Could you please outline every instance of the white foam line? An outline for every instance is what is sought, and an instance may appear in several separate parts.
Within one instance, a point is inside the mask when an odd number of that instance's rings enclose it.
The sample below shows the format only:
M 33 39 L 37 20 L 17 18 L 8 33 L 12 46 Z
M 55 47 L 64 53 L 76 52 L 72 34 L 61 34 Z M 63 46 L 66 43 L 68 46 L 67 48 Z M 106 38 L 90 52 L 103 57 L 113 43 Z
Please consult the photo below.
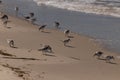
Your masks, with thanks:
M 71 2 L 67 0 L 62 1 L 64 0 L 33 0 L 36 2 L 38 2 L 36 3 L 40 6 L 44 6 L 42 5 L 47 6 L 51 6 L 59 8 L 66 9 L 68 10 L 81 12 L 90 13 L 98 14 L 107 15 L 118 17 L 120 17 L 120 8 L 116 7 L 110 7 L 101 5 L 89 4 L 95 1 L 93 0 L 89 0 L 91 1 L 87 0 L 83 1 L 85 0 L 81 1 L 83 0 L 78 0 L 82 2 L 81 3 L 79 2 L 80 3 L 76 2 Z M 88 1 L 90 2 L 87 2 Z

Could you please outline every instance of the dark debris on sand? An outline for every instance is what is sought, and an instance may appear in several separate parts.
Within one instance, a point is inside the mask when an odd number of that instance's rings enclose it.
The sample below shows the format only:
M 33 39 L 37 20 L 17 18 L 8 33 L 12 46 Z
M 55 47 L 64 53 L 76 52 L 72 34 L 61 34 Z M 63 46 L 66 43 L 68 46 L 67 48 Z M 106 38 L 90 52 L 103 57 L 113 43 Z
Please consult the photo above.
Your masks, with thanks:
M 0 51 L 0 55 L 12 57 L 16 57 L 17 56 L 4 52 L 1 50 Z
M 30 74 L 28 72 L 24 71 L 19 68 L 13 67 L 8 64 L 2 64 L 2 66 L 10 69 L 15 72 L 18 76 L 19 77 L 23 78 L 23 80 L 32 80 L 28 77 L 30 77 Z

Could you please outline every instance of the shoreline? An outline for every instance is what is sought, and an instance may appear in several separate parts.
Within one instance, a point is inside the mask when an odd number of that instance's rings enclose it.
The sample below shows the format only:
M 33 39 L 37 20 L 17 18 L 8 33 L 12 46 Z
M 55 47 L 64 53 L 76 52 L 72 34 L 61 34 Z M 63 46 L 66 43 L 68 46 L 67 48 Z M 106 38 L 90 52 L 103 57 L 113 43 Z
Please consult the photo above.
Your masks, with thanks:
M 31 24 L 24 20 L 14 17 L 9 16 L 11 22 L 7 25 L 12 28 L 8 29 L 4 27 L 2 26 L 1 25 L 0 34 L 1 38 L 0 39 L 0 49 L 12 55 L 14 55 L 17 57 L 7 57 L 3 55 L 0 55 L 1 56 L 1 62 L 7 64 L 8 64 L 14 68 L 20 68 L 20 69 L 28 72 L 29 74 L 28 79 L 29 77 L 31 78 L 27 80 L 38 80 L 42 79 L 49 80 L 67 80 L 80 80 L 80 79 L 84 80 L 88 80 L 88 78 L 91 78 L 91 80 L 111 80 L 116 79 L 116 80 L 120 78 L 119 75 L 120 71 L 119 70 L 118 71 L 120 62 L 119 59 L 117 59 L 116 60 L 112 62 L 116 64 L 106 63 L 105 61 L 99 60 L 93 57 L 94 52 L 101 50 L 106 54 L 104 55 L 114 55 L 116 59 L 118 57 L 120 56 L 116 54 L 114 54 L 111 52 L 101 49 L 101 46 L 93 41 L 91 41 L 91 38 L 80 34 L 81 35 L 74 33 L 70 33 L 71 36 L 73 36 L 71 43 L 68 45 L 71 47 L 66 47 L 62 44 L 61 40 L 67 39 L 62 31 L 60 31 L 46 28 L 44 31 L 48 33 L 43 33 L 37 30 L 39 28 L 38 27 Z M 52 46 L 54 53 L 52 54 L 47 55 L 43 55 L 43 53 L 39 51 L 36 50 L 40 48 L 40 44 L 48 44 L 51 46 Z M 5 40 L 10 38 L 15 40 L 15 46 L 19 48 L 10 48 Z M 106 75 L 102 75 L 103 72 Z M 117 70 L 117 74 L 116 72 Z M 96 74 L 96 78 L 95 76 Z
M 115 53 L 105 49 L 102 45 L 97 42 L 95 42 L 94 38 L 85 35 L 79 34 L 72 32 L 70 34 L 71 38 L 71 42 L 66 45 L 68 46 L 63 45 L 63 40 L 67 39 L 64 34 L 63 31 L 59 30 L 52 29 L 47 26 L 48 27 L 44 29 L 44 33 L 38 30 L 39 27 L 28 22 L 27 21 L 8 14 L 10 22 L 8 23 L 7 27 L 10 27 L 8 28 L 4 27 L 1 20 L 0 21 L 0 50 L 2 50 L 4 54 L 0 54 L 0 63 L 4 66 L 8 68 L 13 72 L 15 72 L 15 75 L 10 75 L 14 77 L 16 76 L 16 73 L 18 77 L 15 80 L 26 80 L 119 80 L 120 76 L 119 77 L 120 72 L 119 67 L 120 69 L 120 54 Z M 38 49 L 42 49 L 43 45 L 49 45 L 52 47 L 53 53 L 38 51 Z M 13 39 L 15 42 L 15 47 L 17 48 L 11 48 L 7 42 L 8 39 Z M 104 53 L 100 59 L 96 58 L 98 57 L 93 57 L 96 51 L 101 51 Z M 110 62 L 106 62 L 106 56 L 110 56 L 108 55 L 116 57 L 115 58 L 115 60 L 110 60 Z M 0 70 L 0 74 L 4 74 L 1 72 Z M 11 80 L 10 78 L 7 80 Z M 43 24 L 45 23 L 40 22 Z
M 71 31 L 71 33 L 76 35 L 84 37 L 90 39 L 90 41 L 94 42 L 95 44 L 95 45 L 99 46 L 100 50 L 107 51 L 108 51 L 110 50 L 106 48 L 108 47 L 104 47 L 104 43 L 101 43 L 101 41 L 96 41 L 96 38 L 91 36 L 82 34 L 75 32 Z M 15 18 L 19 20 L 22 20 L 30 24 L 31 25 L 32 25 L 36 28 L 40 27 L 38 26 L 40 25 L 36 25 L 35 23 L 35 25 L 30 22 L 29 22 L 22 17 L 21 16 L 17 16 L 8 14 L 11 18 Z M 64 29 L 60 29 L 56 31 L 63 32 L 64 30 Z M 54 28 L 49 28 L 49 27 L 46 29 L 50 30 L 54 30 Z M 109 52 L 113 53 L 117 53 L 119 55 L 117 52 L 111 51 Z M 7 14 L 6 12 L 5 14 Z M 104 48 L 105 48 L 105 49 L 104 50 Z
M 20 11 L 19 15 L 27 15 L 30 11 L 35 12 L 35 18 L 37 18 L 37 24 L 47 24 L 51 29 L 53 26 L 53 22 L 55 21 L 59 21 L 61 24 L 60 28 L 61 27 L 63 29 L 70 29 L 70 30 L 75 32 L 81 34 L 89 36 L 91 36 L 97 39 L 101 39 L 101 42 L 105 43 L 105 47 L 107 44 L 107 48 L 111 49 L 111 50 L 119 53 L 120 52 L 119 48 L 120 46 L 120 42 L 117 41 L 115 41 L 120 39 L 120 37 L 115 35 L 115 34 L 120 34 L 120 33 L 118 33 L 119 27 L 119 20 L 120 18 L 117 18 L 109 16 L 96 15 L 92 14 L 87 14 L 76 12 L 66 10 L 50 7 L 45 6 L 41 7 L 40 6 L 36 6 L 37 4 L 32 2 L 31 0 L 26 2 L 22 1 L 16 1 L 12 0 L 12 2 L 10 2 L 8 1 L 7 5 L 9 2 L 8 12 L 12 12 L 10 13 L 14 14 L 14 5 L 13 7 L 9 6 L 12 4 L 10 3 L 18 5 L 20 7 Z M 31 4 L 31 6 L 28 5 Z M 8 8 L 4 9 L 7 10 L 7 9 Z M 114 38 L 112 37 L 113 35 L 114 37 Z M 108 41 L 111 40 L 111 42 Z M 4 0 L 6 1 L 8 0 Z M 113 27 L 114 25 L 114 29 Z M 27 3 L 28 2 L 30 3 Z M 113 32 L 114 31 L 116 32 Z M 116 46 L 117 45 L 119 46 Z M 112 50 L 113 49 L 115 50 Z
M 103 2 L 103 5 L 98 3 L 100 2 L 98 1 L 97 1 L 90 3 L 88 3 L 84 4 L 86 3 L 80 4 L 79 2 L 80 5 L 77 4 L 77 7 L 75 3 L 73 6 L 73 3 L 71 7 L 70 3 L 66 3 L 61 1 L 62 2 L 48 1 L 42 1 L 32 0 L 37 3 L 38 6 L 47 6 L 54 7 L 67 10 L 72 11 L 81 12 L 85 13 L 89 13 L 99 15 L 101 15 L 108 16 L 106 15 L 116 17 L 120 17 L 119 13 L 118 9 L 119 11 L 119 8 L 115 6 L 111 6 L 111 7 L 106 5 L 105 6 Z M 115 13 L 116 11 L 117 13 L 118 14 Z M 61 4 L 63 5 L 60 5 Z
M 105 43 L 100 41 L 96 41 L 97 38 L 91 36 L 86 34 L 78 33 L 78 32 L 71 32 L 78 35 L 82 35 L 82 36 L 85 36 L 91 39 L 91 40 L 93 40 L 95 43 L 99 44 L 100 47 L 102 48 L 103 50 L 108 51 L 110 50 L 110 52 L 119 54 L 119 52 L 118 51 L 112 50 L 108 46 L 108 45 L 105 45 Z M 104 16 L 105 17 L 117 18 L 113 16 L 109 16 L 109 15 L 98 15 L 98 14 L 93 14 L 93 13 L 86 13 L 86 15 L 95 15 L 96 16 L 97 15 L 97 16 Z M 25 20 L 23 19 L 22 15 L 19 14 L 17 17 L 19 19 Z M 15 14 L 11 14 L 9 13 L 9 15 L 13 17 L 16 18 Z M 66 10 L 66 9 L 57 8 L 57 9 L 60 9 L 60 10 Z M 79 12 L 76 11 L 70 11 L 74 13 L 75 12 L 79 13 Z M 84 14 L 84 12 L 80 12 L 80 13 L 83 13 Z M 60 31 L 63 31 L 65 28 Z M 37 26 L 40 25 L 39 23 Z M 56 8 L 56 7 L 53 7 L 53 8 Z M 69 10 L 67 10 L 68 12 Z M 14 13 L 13 11 L 12 13 Z M 118 19 L 120 19 L 117 17 Z M 50 29 L 52 29 L 51 27 Z M 31 4 L 31 1 L 30 1 Z M 5 13 L 8 14 L 8 13 Z M 39 6 L 38 7 L 39 7 Z M 52 7 L 52 6 L 51 6 Z

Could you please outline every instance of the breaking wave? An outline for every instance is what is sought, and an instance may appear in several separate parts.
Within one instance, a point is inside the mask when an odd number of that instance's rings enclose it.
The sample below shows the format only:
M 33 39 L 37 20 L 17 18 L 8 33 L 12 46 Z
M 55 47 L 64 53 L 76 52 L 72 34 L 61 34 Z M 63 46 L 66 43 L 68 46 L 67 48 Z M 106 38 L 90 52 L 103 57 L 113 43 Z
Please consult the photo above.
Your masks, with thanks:
M 120 17 L 120 1 L 118 0 L 32 0 L 34 1 L 40 6 L 51 6 L 55 7 L 69 10 L 74 11 L 76 11 L 88 13 L 93 13 L 98 14 L 109 15 L 117 17 Z

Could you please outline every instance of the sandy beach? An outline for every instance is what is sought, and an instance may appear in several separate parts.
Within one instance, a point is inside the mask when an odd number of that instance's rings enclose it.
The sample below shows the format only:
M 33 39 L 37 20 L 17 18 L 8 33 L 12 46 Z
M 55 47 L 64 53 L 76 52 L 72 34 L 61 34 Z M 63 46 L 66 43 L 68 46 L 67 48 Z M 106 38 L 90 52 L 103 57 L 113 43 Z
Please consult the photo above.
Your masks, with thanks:
M 44 32 L 39 31 L 38 29 L 39 27 L 28 22 L 28 21 L 11 16 L 9 16 L 9 22 L 5 28 L 0 19 L 0 51 L 1 49 L 0 55 L 0 80 L 119 80 L 120 68 L 119 70 L 120 64 L 119 57 L 120 55 L 115 53 L 104 50 L 102 47 L 91 38 L 81 35 L 79 35 L 75 33 L 70 33 L 71 38 L 71 42 L 67 45 L 69 46 L 64 46 L 63 42 L 62 41 L 66 39 L 67 39 L 64 34 L 63 31 L 52 29 L 45 28 Z M 42 47 L 41 44 L 48 45 L 52 46 L 53 53 L 46 53 L 46 55 L 43 55 L 43 51 L 37 51 Z M 96 51 L 100 51 L 104 52 L 103 57 L 104 58 L 100 60 L 94 57 L 93 56 Z M 115 57 L 115 60 L 112 60 L 111 63 L 107 63 L 104 59 L 106 55 L 111 55 Z M 10 48 L 7 42 L 8 39 L 13 39 L 15 42 L 15 47 L 17 48 Z M 2 53 L 6 53 L 8 55 L 1 54 Z

